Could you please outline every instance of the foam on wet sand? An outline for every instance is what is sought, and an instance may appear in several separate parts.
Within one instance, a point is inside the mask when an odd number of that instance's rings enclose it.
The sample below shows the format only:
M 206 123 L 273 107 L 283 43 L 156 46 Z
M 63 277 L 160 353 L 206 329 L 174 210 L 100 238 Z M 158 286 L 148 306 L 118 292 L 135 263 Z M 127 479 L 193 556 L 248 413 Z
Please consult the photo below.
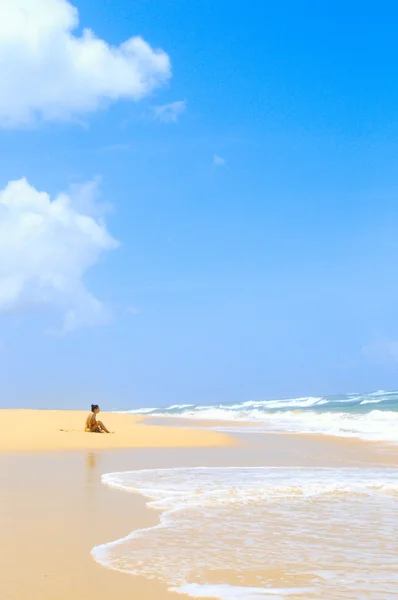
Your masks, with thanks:
M 60 600 L 116 597 L 120 600 L 181 599 L 183 594 L 225 600 L 357 598 L 385 600 L 398 585 L 394 579 L 397 535 L 396 450 L 391 446 L 335 437 L 280 434 L 245 435 L 237 445 L 215 432 L 154 425 L 149 427 L 129 415 L 114 415 L 124 432 L 119 443 L 133 443 L 128 437 L 135 430 L 134 449 L 109 452 L 115 445 L 92 450 L 90 444 L 115 444 L 111 436 L 58 431 L 59 419 L 72 430 L 82 425 L 86 413 L 40 412 L 18 412 L 0 422 L 3 452 L 0 456 L 0 532 L 2 543 L 0 550 L 2 593 L 7 600 Z M 51 435 L 32 447 L 34 435 L 14 437 L 5 424 L 21 423 L 21 413 L 33 423 L 34 418 L 53 427 Z M 48 452 L 60 448 L 63 433 L 72 452 Z M 113 415 L 103 415 L 104 422 L 114 427 Z M 89 446 L 78 449 L 83 439 Z M 144 506 L 152 501 L 151 511 Z

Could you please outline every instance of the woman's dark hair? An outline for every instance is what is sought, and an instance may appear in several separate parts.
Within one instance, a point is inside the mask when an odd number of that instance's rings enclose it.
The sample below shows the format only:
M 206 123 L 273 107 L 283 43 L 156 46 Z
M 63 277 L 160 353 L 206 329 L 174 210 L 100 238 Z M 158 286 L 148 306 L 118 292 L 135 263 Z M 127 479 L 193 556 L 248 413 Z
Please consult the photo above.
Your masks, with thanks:
M 99 406 L 95 404 L 92 404 L 91 407 L 91 412 L 94 412 L 94 410 L 99 408 Z

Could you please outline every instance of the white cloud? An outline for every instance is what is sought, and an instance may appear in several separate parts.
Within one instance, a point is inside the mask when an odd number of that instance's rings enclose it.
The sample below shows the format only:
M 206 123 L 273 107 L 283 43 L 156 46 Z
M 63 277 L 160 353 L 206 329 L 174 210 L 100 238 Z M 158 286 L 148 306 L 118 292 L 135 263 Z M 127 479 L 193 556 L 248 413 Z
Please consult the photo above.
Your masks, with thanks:
M 179 116 L 186 111 L 186 101 L 177 101 L 161 106 L 155 106 L 154 108 L 155 118 L 164 123 L 177 122 Z
M 217 166 L 224 167 L 226 166 L 227 162 L 224 158 L 216 154 L 214 154 L 213 157 L 213 165 Z
M 50 120 L 69 119 L 95 110 L 105 103 L 122 99 L 137 100 L 147 95 L 155 88 L 166 82 L 171 76 L 170 60 L 167 54 L 161 50 L 154 50 L 142 37 L 132 37 L 118 46 L 112 46 L 98 37 L 89 29 L 84 29 L 81 35 L 73 34 L 79 23 L 78 10 L 68 0 L 0 0 L 0 125 L 10 127 L 30 124 L 37 119 Z
M 102 217 L 94 212 L 92 199 L 98 191 L 94 183 L 74 189 L 71 194 L 60 193 L 52 200 L 47 193 L 38 191 L 23 178 L 9 183 L 0 193 L 0 309 L 1 313 L 47 308 L 63 314 L 63 331 L 69 331 L 81 326 L 100 324 L 106 320 L 106 310 L 99 300 L 93 296 L 85 286 L 83 279 L 86 271 L 97 262 L 101 253 L 114 248 L 118 245 L 108 232 Z

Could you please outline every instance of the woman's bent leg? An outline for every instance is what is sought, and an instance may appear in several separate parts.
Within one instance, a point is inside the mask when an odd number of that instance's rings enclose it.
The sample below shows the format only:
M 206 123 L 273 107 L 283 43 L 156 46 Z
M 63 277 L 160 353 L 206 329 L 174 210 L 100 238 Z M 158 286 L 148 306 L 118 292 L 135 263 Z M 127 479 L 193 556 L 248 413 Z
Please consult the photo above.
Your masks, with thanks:
M 110 433 L 109 431 L 104 425 L 101 421 L 97 421 L 97 423 L 100 429 L 106 433 Z

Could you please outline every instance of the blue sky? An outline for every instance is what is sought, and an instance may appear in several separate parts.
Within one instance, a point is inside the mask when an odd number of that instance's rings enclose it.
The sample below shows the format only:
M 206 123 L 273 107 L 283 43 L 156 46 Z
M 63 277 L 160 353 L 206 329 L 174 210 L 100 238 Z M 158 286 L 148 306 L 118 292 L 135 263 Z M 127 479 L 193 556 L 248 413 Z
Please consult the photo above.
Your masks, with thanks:
M 169 58 L 149 65 L 139 56 L 139 69 L 150 69 L 151 81 L 143 91 L 116 74 L 118 66 L 98 54 L 88 73 L 67 49 L 43 44 L 40 69 L 20 96 L 21 82 L 29 81 L 33 68 L 16 21 L 12 44 L 0 26 L 0 51 L 6 45 L 10 62 L 0 68 L 0 78 L 14 91 L 0 105 L 0 186 L 10 212 L 0 212 L 0 232 L 12 232 L 0 251 L 0 310 L 1 406 L 83 407 L 96 400 L 105 408 L 153 406 L 186 402 L 222 402 L 397 388 L 398 342 L 396 262 L 398 257 L 397 148 L 398 139 L 397 8 L 393 2 L 248 2 L 157 0 L 73 0 L 81 21 L 68 35 L 80 37 L 85 27 L 114 48 L 137 34 Z M 89 241 L 73 229 L 47 230 L 44 250 L 39 233 L 33 239 L 19 233 L 38 190 L 47 192 L 52 201 L 63 191 L 69 194 L 74 213 L 64 213 L 63 226 L 84 212 L 97 229 Z M 92 181 L 89 203 L 106 204 L 109 210 L 77 208 L 75 187 Z M 66 0 L 42 0 L 37 5 L 61 20 Z M 18 291 L 1 303 L 1 287 L 6 285 L 18 271 Z M 6 19 L 28 1 L 10 2 Z M 28 180 L 11 193 L 7 185 L 24 177 Z M 15 212 L 19 194 L 29 199 Z M 44 91 L 33 98 L 36 86 Z M 43 283 L 45 272 L 52 284 Z

